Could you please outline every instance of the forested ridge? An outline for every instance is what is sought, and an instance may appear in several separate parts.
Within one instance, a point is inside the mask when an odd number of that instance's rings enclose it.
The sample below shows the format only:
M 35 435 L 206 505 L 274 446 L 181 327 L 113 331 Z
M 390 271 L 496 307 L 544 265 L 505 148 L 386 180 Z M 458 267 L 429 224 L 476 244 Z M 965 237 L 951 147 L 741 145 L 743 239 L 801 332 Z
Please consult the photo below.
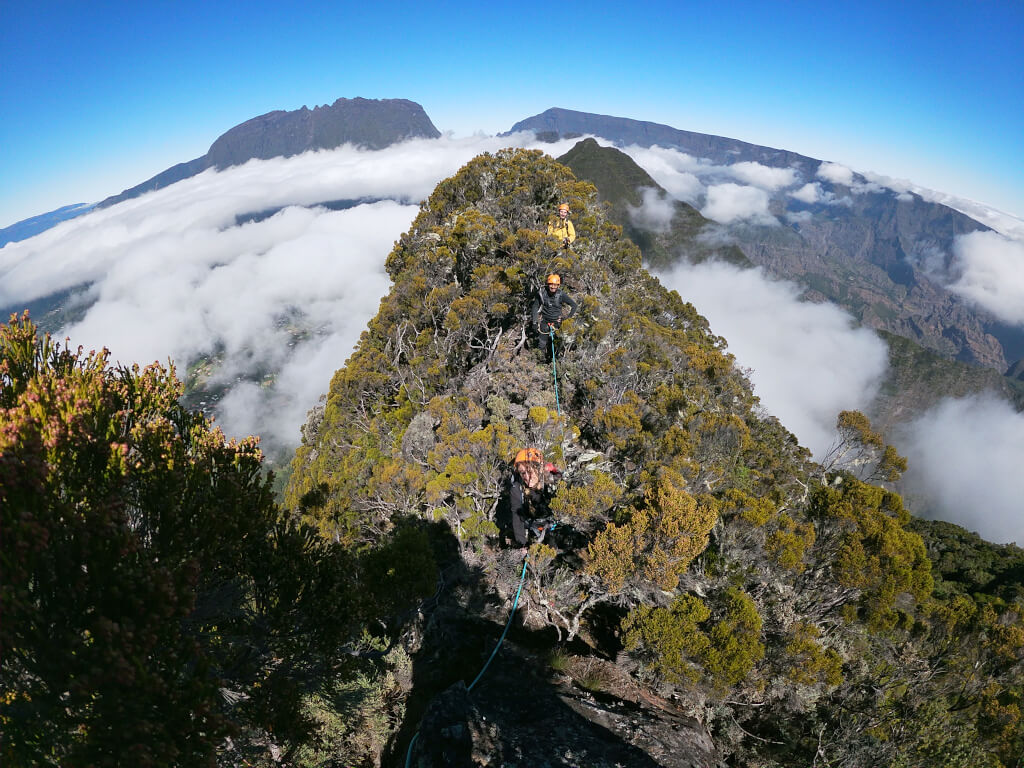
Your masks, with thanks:
M 836 414 L 842 439 L 820 465 L 758 403 L 746 377 L 701 314 L 642 269 L 639 249 L 611 221 L 594 188 L 539 151 L 507 150 L 477 158 L 438 186 L 386 260 L 393 288 L 304 428 L 283 504 L 274 503 L 255 442 L 229 443 L 205 418 L 181 408 L 174 370 L 110 368 L 105 358 L 40 341 L 27 318 L 15 318 L 3 329 L 0 464 L 3 543 L 2 722 L 4 765 L 370 765 L 442 763 L 443 737 L 429 727 L 437 698 L 482 668 L 509 613 L 522 559 L 505 542 L 500 508 L 510 460 L 518 448 L 534 446 L 565 472 L 553 502 L 560 528 L 530 549 L 516 627 L 504 651 L 542 659 L 545 673 L 612 700 L 655 701 L 706 734 L 713 746 L 660 756 L 623 732 L 615 736 L 655 765 L 818 766 L 1015 766 L 1024 751 L 1021 720 L 1024 635 L 1023 553 L 913 518 L 887 486 L 906 465 L 859 413 Z M 481 694 L 467 757 L 497 764 L 576 764 L 546 743 L 522 744 L 515 721 L 498 719 Z M 557 272 L 582 311 L 561 326 L 565 348 L 555 371 L 527 341 L 528 304 L 549 272 Z M 567 251 L 544 231 L 559 202 L 569 203 L 579 239 Z M 601 765 L 599 747 L 575 744 L 577 764 Z

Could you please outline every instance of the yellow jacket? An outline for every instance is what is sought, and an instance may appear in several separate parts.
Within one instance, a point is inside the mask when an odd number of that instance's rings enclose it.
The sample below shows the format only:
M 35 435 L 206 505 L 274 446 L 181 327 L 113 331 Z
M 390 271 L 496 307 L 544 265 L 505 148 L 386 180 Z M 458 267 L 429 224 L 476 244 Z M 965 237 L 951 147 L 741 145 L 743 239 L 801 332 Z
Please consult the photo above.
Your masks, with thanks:
M 576 235 L 574 227 L 569 218 L 561 219 L 559 216 L 549 221 L 547 228 L 547 234 L 555 236 L 563 243 L 567 239 L 570 244 L 576 239 Z

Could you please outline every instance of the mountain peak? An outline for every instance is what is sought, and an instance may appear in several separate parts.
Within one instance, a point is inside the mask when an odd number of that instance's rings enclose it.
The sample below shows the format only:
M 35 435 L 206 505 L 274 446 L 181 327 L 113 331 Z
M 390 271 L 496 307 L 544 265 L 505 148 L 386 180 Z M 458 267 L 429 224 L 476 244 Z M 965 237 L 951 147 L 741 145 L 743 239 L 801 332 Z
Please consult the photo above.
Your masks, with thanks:
M 419 104 L 403 99 L 372 100 L 361 98 L 340 98 L 330 105 L 291 111 L 275 111 L 253 118 L 227 131 L 212 144 L 206 156 L 208 166 L 223 168 L 243 163 L 254 158 L 286 157 L 317 149 L 333 149 L 346 143 L 373 149 L 379 149 L 412 137 L 436 138 L 441 135 Z
M 436 138 L 441 135 L 420 105 L 407 99 L 370 99 L 358 98 L 339 98 L 332 105 L 317 106 L 311 110 L 306 106 L 291 111 L 275 110 L 248 120 L 230 129 L 216 139 L 204 156 L 172 167 L 138 185 L 102 201 L 98 207 L 105 207 L 175 183 L 212 167 L 220 169 L 241 164 L 255 158 L 288 157 L 312 150 L 330 150 L 347 143 L 376 150 L 410 138 Z

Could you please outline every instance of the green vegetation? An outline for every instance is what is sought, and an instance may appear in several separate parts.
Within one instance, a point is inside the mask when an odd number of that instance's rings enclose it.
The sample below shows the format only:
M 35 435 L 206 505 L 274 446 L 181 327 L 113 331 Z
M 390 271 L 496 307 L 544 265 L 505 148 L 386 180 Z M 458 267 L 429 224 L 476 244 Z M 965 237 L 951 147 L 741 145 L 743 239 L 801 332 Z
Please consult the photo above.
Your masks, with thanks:
M 6 763 L 271 764 L 271 744 L 296 766 L 378 764 L 400 730 L 417 721 L 427 700 L 475 661 L 450 649 L 464 627 L 505 612 L 517 576 L 502 545 L 501 505 L 510 458 L 522 446 L 536 447 L 565 471 L 551 507 L 561 524 L 543 544 L 532 544 L 520 605 L 525 623 L 592 648 L 570 659 L 552 657 L 580 686 L 607 693 L 635 686 L 671 694 L 707 728 L 730 765 L 1012 766 L 1023 751 L 1024 613 L 1020 550 L 988 546 L 956 529 L 914 521 L 890 486 L 907 465 L 858 412 L 839 414 L 840 441 L 826 465 L 814 464 L 792 435 L 760 408 L 747 380 L 703 317 L 641 268 L 641 253 L 611 221 L 594 188 L 539 151 L 507 150 L 478 157 L 438 186 L 386 261 L 393 287 L 307 425 L 288 480 L 285 511 L 275 505 L 253 441 L 227 444 L 206 420 L 183 409 L 173 370 L 110 371 L 103 356 L 84 357 L 39 341 L 26 319 L 4 329 L 0 487 L 3 521 L 2 720 Z M 525 344 L 529 303 L 543 276 L 554 270 L 583 307 L 563 328 L 560 415 L 551 390 L 551 369 Z M 571 204 L 579 238 L 568 252 L 543 233 L 547 217 L 562 200 Z M 426 629 L 414 609 L 452 571 L 464 574 Z
M 572 546 L 534 546 L 525 599 L 561 637 L 592 636 L 588 621 L 601 602 L 626 608 L 620 635 L 644 682 L 678 688 L 693 715 L 703 718 L 736 763 L 806 764 L 820 750 L 831 760 L 890 764 L 914 754 L 938 754 L 936 722 L 949 739 L 975 739 L 1007 766 L 1014 757 L 1022 658 L 1010 655 L 1021 614 L 1019 602 L 953 604 L 937 589 L 926 549 L 898 495 L 872 482 L 891 483 L 907 466 L 859 412 L 839 414 L 840 441 L 826 466 L 816 466 L 778 422 L 761 415 L 748 383 L 701 316 L 641 270 L 639 252 L 609 220 L 596 191 L 538 152 L 508 150 L 478 158 L 439 186 L 387 260 L 394 286 L 349 363 L 334 376 L 323 420 L 309 430 L 294 462 L 289 497 L 319 529 L 355 547 L 372 547 L 396 515 L 445 520 L 464 550 L 485 558 L 494 553 L 502 479 L 515 448 L 534 444 L 567 469 L 552 507 L 573 530 Z M 566 328 L 561 419 L 554 415 L 549 370 L 521 348 L 531 291 L 549 271 L 560 271 L 567 289 L 583 299 L 584 312 Z M 579 238 L 568 253 L 541 234 L 549 212 L 563 199 L 571 203 Z M 961 649 L 950 641 L 959 631 L 977 634 L 961 663 L 945 666 Z M 929 696 L 931 720 L 909 714 L 923 695 Z M 974 655 L 989 672 L 974 678 L 967 657 Z M 598 467 L 574 463 L 584 454 L 601 458 Z M 753 705 L 736 712 L 733 701 Z
M 753 265 L 737 245 L 715 245 L 699 237 L 711 223 L 689 204 L 671 199 L 666 191 L 626 154 L 612 147 L 600 147 L 594 139 L 584 139 L 557 160 L 573 171 L 577 178 L 592 183 L 598 191 L 599 199 L 608 205 L 607 217 L 623 228 L 623 232 L 642 252 L 645 265 L 655 268 L 666 268 L 677 262 L 682 254 L 691 262 L 697 263 L 713 258 L 744 267 Z M 644 202 L 644 194 L 655 195 L 663 207 L 671 210 L 670 219 L 664 222 L 646 222 L 637 219 L 637 212 Z
M 2 758 L 5 765 L 201 765 L 258 760 L 272 743 L 285 754 L 308 741 L 315 722 L 309 708 L 336 684 L 335 673 L 367 674 L 362 663 L 342 652 L 342 642 L 360 635 L 366 622 L 434 589 L 433 561 L 423 529 L 402 527 L 363 557 L 331 545 L 309 528 L 294 525 L 273 501 L 255 438 L 231 443 L 203 417 L 180 406 L 182 387 L 171 368 L 110 368 L 105 352 L 84 354 L 41 337 L 25 315 L 0 328 L 0 521 L 3 532 L 0 643 Z M 364 697 L 350 696 L 332 708 L 333 717 L 348 717 L 368 707 Z

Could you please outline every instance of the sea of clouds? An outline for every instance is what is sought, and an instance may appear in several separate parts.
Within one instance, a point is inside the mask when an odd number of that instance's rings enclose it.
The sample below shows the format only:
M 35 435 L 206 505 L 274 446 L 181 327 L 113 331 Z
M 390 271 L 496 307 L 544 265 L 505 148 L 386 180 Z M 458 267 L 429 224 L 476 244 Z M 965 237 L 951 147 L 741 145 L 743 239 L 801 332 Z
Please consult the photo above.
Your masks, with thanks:
M 82 319 L 61 330 L 77 346 L 110 348 L 113 359 L 127 363 L 175 360 L 180 374 L 193 362 L 214 355 L 219 362 L 212 381 L 228 391 L 217 407 L 219 425 L 230 435 L 259 434 L 272 452 L 284 453 L 298 444 L 304 418 L 351 352 L 389 287 L 384 259 L 435 186 L 477 154 L 511 145 L 539 147 L 555 157 L 570 149 L 576 140 L 540 145 L 528 135 L 414 140 L 379 151 L 341 148 L 214 171 L 64 223 L 33 238 L 0 248 L 0 306 L 9 306 L 84 285 L 89 306 Z M 887 366 L 885 344 L 835 306 L 801 302 L 798 287 L 760 272 L 713 263 L 681 267 L 659 277 L 705 315 L 749 374 L 762 403 L 820 458 L 832 443 L 836 414 L 843 409 L 868 410 Z M 896 445 L 911 461 L 907 479 L 943 517 L 966 525 L 991 540 L 1024 542 L 1019 500 L 1024 497 L 1024 458 L 1024 417 L 996 399 L 947 401 L 899 434 Z M 730 224 L 784 225 L 770 212 L 772 198 L 789 195 L 805 203 L 847 204 L 820 185 L 824 181 L 846 184 L 852 194 L 887 189 L 898 195 L 920 190 L 879 176 L 859 182 L 844 166 L 823 163 L 815 179 L 801 179 L 796 171 L 746 163 L 722 167 L 668 148 L 625 148 L 673 198 L 690 203 L 722 227 L 708 237 L 727 238 Z M 956 243 L 956 290 L 1013 323 L 1023 323 L 1024 229 L 1003 216 L 1000 232 L 967 236 Z M 649 193 L 635 217 L 652 227 L 664 226 L 671 206 Z M 343 211 L 314 205 L 336 200 L 368 200 Z M 277 210 L 277 214 L 238 225 L 249 214 Z
M 785 424 L 819 459 L 835 441 L 835 419 L 840 410 L 868 410 L 887 369 L 887 347 L 872 331 L 857 327 L 851 316 L 833 304 L 811 304 L 800 299 L 802 290 L 791 282 L 773 279 L 758 269 L 743 270 L 723 264 L 682 265 L 658 276 L 708 318 L 715 333 L 725 337 L 740 366 L 747 368 L 762 405 Z M 853 194 L 888 191 L 898 196 L 912 193 L 956 208 L 999 230 L 973 233 L 955 240 L 949 287 L 1007 323 L 1024 325 L 1024 223 L 992 209 L 874 174 L 857 176 L 848 167 L 823 162 L 814 179 L 803 179 L 792 169 L 767 168 L 751 162 L 721 167 L 671 149 L 630 147 L 624 149 L 674 198 L 687 202 L 724 227 L 716 236 L 728 238 L 728 225 L 739 222 L 782 226 L 769 210 L 771 195 L 789 195 L 806 204 L 844 205 L 850 201 L 822 188 L 821 181 L 842 184 Z M 993 541 L 1024 543 L 1024 471 L 1024 416 L 1004 401 L 984 396 L 944 401 L 891 436 L 897 449 L 910 460 L 904 483 L 911 495 L 941 518 L 957 522 Z M 661 220 L 666 202 L 648 192 L 644 206 L 633 214 L 637 220 Z
M 480 136 L 462 139 L 412 140 L 378 152 L 347 147 L 285 159 L 257 160 L 219 172 L 211 170 L 168 187 L 68 221 L 37 236 L 0 249 L 0 306 L 13 306 L 61 291 L 87 285 L 77 300 L 88 308 L 81 320 L 61 329 L 59 335 L 90 349 L 109 348 L 113 360 L 125 363 L 175 362 L 181 377 L 194 362 L 214 355 L 219 362 L 210 383 L 228 389 L 217 409 L 219 425 L 230 435 L 260 434 L 270 453 L 282 453 L 297 446 L 306 413 L 326 389 L 333 372 L 345 362 L 389 287 L 384 259 L 436 185 L 481 152 L 534 142 L 531 134 L 513 139 Z M 317 202 L 371 200 L 342 211 L 316 206 Z M 545 146 L 547 150 L 563 154 L 574 142 Z M 238 225 L 250 215 L 275 211 L 271 216 Z M 253 374 L 270 373 L 271 386 Z

